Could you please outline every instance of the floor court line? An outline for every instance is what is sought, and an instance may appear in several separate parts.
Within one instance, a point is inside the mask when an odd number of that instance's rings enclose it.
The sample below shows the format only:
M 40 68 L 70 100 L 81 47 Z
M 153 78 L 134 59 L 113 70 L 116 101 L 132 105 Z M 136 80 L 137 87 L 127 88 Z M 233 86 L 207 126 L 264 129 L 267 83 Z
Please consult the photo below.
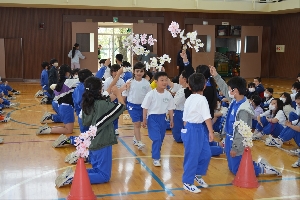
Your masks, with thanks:
M 146 170 L 154 179 L 164 190 L 169 196 L 174 196 L 174 195 L 169 189 L 165 187 L 164 183 L 154 174 L 140 158 L 136 158 L 136 159 Z M 123 139 L 119 138 L 118 139 L 124 146 L 133 156 L 137 156 L 132 150 L 125 142 Z
M 101 194 L 95 195 L 99 198 L 104 197 L 110 197 L 123 196 L 132 195 L 143 194 L 159 192 L 165 192 L 165 190 L 149 190 L 147 191 L 141 191 L 131 192 L 121 193 L 103 194 L 99 195 Z M 259 180 L 257 181 L 261 183 L 264 182 L 272 182 L 283 181 L 300 180 L 300 177 L 295 177 L 297 178 L 287 178 L 267 180 Z M 287 196 L 278 198 L 276 197 L 267 198 L 257 199 L 255 200 L 263 200 L 284 199 L 289 198 L 300 197 L 300 195 L 294 195 L 290 196 Z M 232 183 L 227 183 L 223 184 L 217 184 L 209 185 L 209 187 L 207 188 L 220 187 L 233 186 Z M 169 188 L 170 191 L 179 191 L 184 190 L 183 188 Z M 60 198 L 56 200 L 67 200 L 64 198 Z M 202 188 L 201 186 L 197 186 L 198 188 Z

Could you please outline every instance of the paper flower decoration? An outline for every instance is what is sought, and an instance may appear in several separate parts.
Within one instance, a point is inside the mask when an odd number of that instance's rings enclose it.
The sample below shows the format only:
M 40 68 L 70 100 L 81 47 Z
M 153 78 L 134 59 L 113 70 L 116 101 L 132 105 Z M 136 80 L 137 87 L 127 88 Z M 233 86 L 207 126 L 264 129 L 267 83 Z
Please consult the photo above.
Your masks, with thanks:
M 145 49 L 142 45 L 148 44 L 151 46 L 153 46 L 155 41 L 156 42 L 158 41 L 151 36 L 151 34 L 147 39 L 147 34 L 135 34 L 133 33 L 131 34 L 123 40 L 123 47 L 130 51 L 131 50 L 132 50 L 134 54 L 139 55 L 143 55 L 141 54 L 147 55 L 151 52 L 150 51 Z
M 238 131 L 243 137 L 244 138 L 242 142 L 243 142 L 243 146 L 246 147 L 252 147 L 253 145 L 252 138 L 253 134 L 251 130 L 251 126 L 250 128 L 244 121 L 240 120 L 235 122 L 234 123 L 233 125 L 235 130 L 236 126 L 238 129 Z
M 203 48 L 204 44 L 203 43 L 202 44 L 200 39 L 197 39 L 197 31 L 189 32 L 188 32 L 185 37 L 184 32 L 186 30 L 183 30 L 179 29 L 179 24 L 175 22 L 171 21 L 173 22 L 170 24 L 168 29 L 171 33 L 174 38 L 179 34 L 179 36 L 181 39 L 181 43 L 183 44 L 187 43 L 185 44 L 190 48 L 194 48 L 196 52 L 198 52 L 200 47 Z M 188 41 L 186 43 L 186 40 L 190 40 Z
M 160 57 L 156 57 L 150 58 L 150 63 L 145 62 L 144 64 L 146 65 L 146 70 L 149 70 L 151 68 L 155 68 L 159 70 L 157 71 L 161 71 L 162 66 L 163 67 L 162 65 L 166 62 L 170 63 L 171 61 L 171 57 L 170 59 L 169 55 L 164 54 L 164 55 Z
M 90 126 L 89 130 L 84 133 L 82 133 L 75 139 L 76 153 L 78 157 L 88 157 L 89 153 L 89 151 L 88 149 L 91 143 L 91 140 L 96 136 L 97 128 L 96 126 Z
M 179 29 L 179 24 L 177 22 L 171 21 L 173 22 L 169 25 L 168 29 L 171 33 L 174 38 L 177 37 L 177 34 L 180 33 L 181 29 Z

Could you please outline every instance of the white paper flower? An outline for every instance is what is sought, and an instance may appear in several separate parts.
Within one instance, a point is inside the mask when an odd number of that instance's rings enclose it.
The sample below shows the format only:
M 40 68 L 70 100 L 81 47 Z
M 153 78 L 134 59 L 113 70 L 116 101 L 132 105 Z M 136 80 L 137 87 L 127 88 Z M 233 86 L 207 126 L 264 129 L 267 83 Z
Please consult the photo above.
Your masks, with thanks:
M 243 146 L 248 147 L 252 147 L 253 145 L 252 138 L 253 134 L 250 127 L 243 121 L 241 120 L 237 121 L 235 121 L 233 125 L 235 129 L 236 128 L 237 128 L 239 133 L 244 137 L 242 138 L 244 138 L 242 142 L 243 144 Z
M 150 35 L 148 39 L 148 43 L 151 47 L 152 46 L 155 44 L 153 43 L 158 41 L 151 36 L 153 35 Z
M 168 29 L 171 33 L 174 38 L 177 37 L 177 34 L 180 33 L 181 29 L 179 29 L 179 24 L 177 22 L 171 21 L 173 22 L 169 25 Z

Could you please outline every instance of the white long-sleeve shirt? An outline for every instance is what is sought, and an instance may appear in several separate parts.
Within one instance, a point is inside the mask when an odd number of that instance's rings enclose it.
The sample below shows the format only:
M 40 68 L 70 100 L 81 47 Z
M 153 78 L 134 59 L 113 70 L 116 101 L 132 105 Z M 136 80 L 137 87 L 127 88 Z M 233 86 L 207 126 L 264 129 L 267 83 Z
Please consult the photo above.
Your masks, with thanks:
M 71 50 L 68 55 L 69 58 L 71 58 L 71 63 L 79 63 L 79 57 L 81 59 L 85 59 L 85 55 L 84 57 L 81 52 L 79 50 L 75 50 L 75 54 L 73 58 L 72 57 L 72 50 Z

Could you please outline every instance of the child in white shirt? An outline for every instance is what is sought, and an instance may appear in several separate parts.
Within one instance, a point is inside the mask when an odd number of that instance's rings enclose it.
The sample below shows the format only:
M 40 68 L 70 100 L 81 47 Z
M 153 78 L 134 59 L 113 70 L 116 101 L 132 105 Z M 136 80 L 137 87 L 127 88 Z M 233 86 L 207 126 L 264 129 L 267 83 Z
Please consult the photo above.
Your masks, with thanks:
M 175 93 L 174 100 L 175 105 L 176 107 L 174 111 L 174 127 L 172 128 L 172 132 L 174 140 L 178 143 L 182 143 L 181 134 L 181 129 L 184 127 L 182 118 L 183 114 L 184 104 L 186 100 L 184 90 L 187 87 L 188 83 L 188 75 L 184 69 L 179 77 L 179 84 L 169 81 L 168 85 L 171 87 L 171 93 Z
M 209 105 L 206 99 L 203 95 L 203 91 L 205 88 L 205 78 L 201 73 L 197 73 L 189 76 L 189 87 L 193 93 L 187 99 L 184 106 L 183 119 L 185 123 L 185 129 L 182 129 L 181 134 L 184 146 L 184 161 L 183 165 L 184 171 L 182 178 L 183 186 L 184 189 L 190 192 L 197 193 L 202 192 L 194 184 L 194 180 L 196 180 L 200 186 L 205 188 L 209 186 L 202 180 L 202 175 L 205 175 L 207 171 L 211 156 L 211 150 L 209 145 L 209 141 L 213 141 L 213 134 L 212 122 L 210 112 Z
M 141 106 L 142 103 L 146 95 L 151 89 L 149 81 L 148 81 L 144 78 L 145 76 L 145 65 L 139 62 L 134 65 L 133 70 L 133 78 L 128 80 L 126 83 L 127 87 L 126 85 L 127 90 L 125 90 L 122 94 L 122 95 L 127 97 L 127 109 L 130 116 L 134 125 L 134 133 L 133 144 L 138 147 L 139 150 L 144 149 L 145 145 L 141 140 L 141 132 L 140 134 L 141 123 L 143 120 L 143 110 Z
M 111 84 L 111 83 L 117 74 L 118 70 L 120 69 L 120 65 L 116 64 L 112 65 L 110 69 L 111 75 L 111 76 L 106 79 L 103 85 L 103 93 L 105 90 L 106 92 L 108 88 Z M 121 87 L 125 85 L 125 83 L 123 79 L 121 78 L 120 77 L 116 84 L 117 88 L 122 90 Z M 118 128 L 118 117 L 117 119 L 113 121 L 115 132 L 116 135 L 119 135 Z M 118 103 L 118 101 L 117 99 L 113 102 Z
M 152 141 L 152 153 L 153 165 L 158 167 L 161 166 L 160 161 L 160 150 L 165 136 L 167 125 L 166 118 L 166 114 L 168 111 L 170 123 L 170 128 L 173 128 L 173 111 L 175 108 L 174 100 L 170 92 L 169 93 L 166 89 L 168 81 L 167 73 L 163 72 L 157 72 L 154 77 L 157 87 L 149 92 L 147 94 L 143 101 L 141 106 L 143 109 L 143 119 L 142 126 L 145 127 L 148 125 L 148 130 L 149 136 Z
M 79 49 L 79 44 L 77 43 L 75 43 L 73 47 L 70 51 L 68 55 L 69 58 L 71 58 L 71 68 L 72 70 L 76 68 L 80 68 L 79 59 L 85 59 L 86 57 L 82 55 L 82 54 Z
M 253 135 L 253 139 L 259 139 L 264 135 L 272 135 L 272 136 L 277 138 L 282 130 L 285 128 L 285 122 L 287 119 L 283 111 L 283 102 L 278 98 L 274 98 L 271 102 L 269 106 L 269 110 L 259 115 L 257 118 L 258 123 L 257 124 L 256 129 Z M 269 145 L 271 136 L 270 138 L 266 139 L 265 145 Z

